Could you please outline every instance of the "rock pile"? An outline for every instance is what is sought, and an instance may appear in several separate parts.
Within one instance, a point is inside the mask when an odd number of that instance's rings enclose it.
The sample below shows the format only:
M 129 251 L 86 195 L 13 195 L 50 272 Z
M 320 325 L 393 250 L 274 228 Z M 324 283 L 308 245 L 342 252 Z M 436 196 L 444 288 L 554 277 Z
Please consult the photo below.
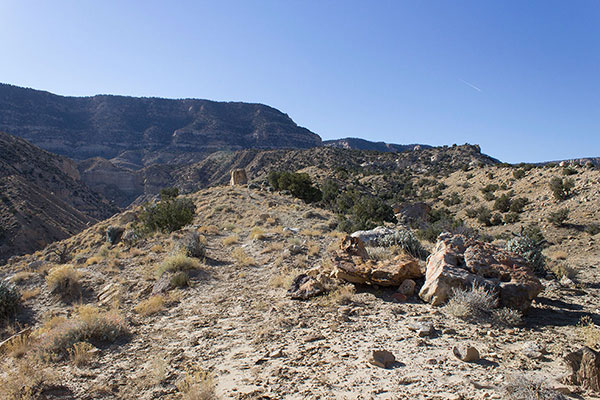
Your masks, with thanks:
M 357 237 L 346 236 L 342 241 L 341 248 L 333 258 L 334 269 L 333 276 L 338 279 L 353 283 L 364 284 L 374 284 L 382 286 L 400 286 L 406 279 L 415 279 L 421 277 L 423 274 L 417 260 L 410 256 L 405 254 L 401 254 L 389 260 L 379 261 L 370 260 L 361 239 Z
M 526 265 L 526 261 L 520 257 L 496 246 L 459 235 L 453 235 L 449 233 L 442 233 L 439 237 L 433 252 L 427 261 L 426 270 L 426 280 L 419 294 L 422 299 L 434 305 L 440 305 L 448 299 L 453 289 L 458 288 L 463 289 L 478 285 L 486 288 L 498 296 L 499 306 L 523 310 L 527 309 L 532 301 L 542 290 L 542 286 L 540 282 Z

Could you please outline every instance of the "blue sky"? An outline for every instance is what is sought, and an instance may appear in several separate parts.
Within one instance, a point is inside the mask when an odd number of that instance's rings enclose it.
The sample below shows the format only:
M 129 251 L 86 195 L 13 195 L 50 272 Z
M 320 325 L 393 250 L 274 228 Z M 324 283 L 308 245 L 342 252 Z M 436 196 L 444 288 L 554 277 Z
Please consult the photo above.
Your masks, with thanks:
M 179 98 L 187 97 L 264 103 L 276 107 L 325 139 L 355 137 L 399 143 L 460 144 L 467 142 L 480 144 L 484 152 L 507 162 L 538 161 L 600 155 L 600 1 L 508 1 L 294 1 L 290 0 L 268 1 L 42 1 L 0 0 L 0 52 L 0 81 L 66 95 L 90 95 L 102 93 Z

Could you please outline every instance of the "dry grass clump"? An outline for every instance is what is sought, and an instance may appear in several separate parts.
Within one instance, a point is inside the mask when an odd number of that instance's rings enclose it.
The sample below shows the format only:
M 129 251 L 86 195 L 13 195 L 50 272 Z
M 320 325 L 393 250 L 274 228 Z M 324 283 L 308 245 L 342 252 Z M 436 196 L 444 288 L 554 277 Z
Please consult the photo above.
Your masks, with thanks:
M 107 311 L 103 311 L 99 308 L 91 305 L 84 305 L 77 308 L 76 314 L 69 319 L 58 317 L 53 318 L 46 323 L 37 333 L 41 340 L 41 347 L 43 351 L 51 355 L 62 356 L 67 356 L 69 350 L 73 348 L 74 344 L 82 342 L 101 343 L 113 342 L 119 337 L 127 334 L 128 331 L 123 317 L 115 310 Z
M 568 255 L 565 251 L 561 250 L 556 250 L 558 251 L 554 251 L 551 255 L 551 258 L 555 260 L 564 260 L 566 259 Z
M 552 273 L 558 277 L 558 279 L 565 277 L 572 280 L 577 280 L 578 271 L 574 268 L 570 266 L 564 261 L 554 261 L 549 263 L 548 262 L 548 267 Z
M 582 341 L 589 347 L 593 348 L 597 348 L 600 344 L 600 328 L 594 324 L 593 319 L 589 316 L 583 316 L 577 325 L 578 334 Z
M 148 316 L 157 313 L 161 311 L 165 308 L 165 298 L 160 295 L 156 295 L 158 296 L 153 296 L 141 302 L 136 306 L 134 307 L 134 311 L 139 314 L 143 316 Z
M 280 288 L 289 289 L 295 277 L 304 272 L 303 270 L 293 267 L 287 266 L 281 270 L 270 279 L 269 285 L 273 287 Z
M 480 285 L 474 284 L 472 288 L 464 289 L 453 289 L 452 296 L 444 307 L 444 311 L 448 314 L 460 319 L 473 322 L 490 322 L 502 326 L 516 326 L 522 324 L 522 314 L 517 310 L 506 308 L 497 309 L 498 300 L 494 293 Z
M 41 290 L 39 287 L 35 287 L 35 288 L 23 290 L 21 293 L 21 300 L 24 302 L 28 300 L 36 297 L 40 294 Z
M 307 255 L 310 256 L 315 256 L 319 254 L 320 252 L 320 247 L 319 243 L 314 242 L 311 242 L 307 243 Z
M 265 238 L 265 233 L 264 229 L 257 227 L 253 227 L 249 235 L 250 239 L 255 240 L 264 240 Z
M 395 254 L 392 248 L 388 247 L 381 247 L 378 246 L 374 247 L 366 247 L 367 253 L 370 259 L 378 261 L 382 261 L 389 260 L 395 257 Z
M 503 391 L 505 396 L 504 398 L 508 400 L 566 400 L 567 398 L 560 393 L 552 389 L 542 380 L 535 380 L 529 379 L 522 375 L 516 375 L 510 377 L 505 385 L 504 384 Z
M 355 286 L 350 284 L 339 286 L 332 290 L 325 296 L 319 297 L 318 302 L 321 306 L 328 307 L 336 307 L 341 305 L 350 304 L 355 293 Z
M 63 296 L 72 296 L 78 294 L 80 290 L 80 274 L 71 264 L 65 264 L 63 265 L 59 265 L 51 269 L 46 279 L 49 290 L 53 293 L 61 294 Z
M 3 360 L 2 370 L 0 374 L 0 392 L 1 398 L 6 399 L 32 400 L 41 398 L 42 391 L 46 388 L 50 386 L 58 383 L 58 379 L 45 362 L 39 357 L 33 355 L 31 356 L 18 359 Z
M 89 364 L 94 358 L 96 354 L 94 346 L 89 343 L 85 342 L 78 342 L 80 343 L 75 343 L 71 349 L 68 349 L 69 358 L 73 364 L 79 367 Z
M 220 229 L 215 225 L 209 225 L 205 226 L 202 226 L 198 228 L 198 231 L 203 234 L 212 235 L 216 235 L 220 233 Z
M 5 354 L 14 358 L 21 358 L 31 349 L 33 342 L 30 332 L 24 332 L 24 333 L 17 335 L 4 345 L 4 352 Z
M 180 271 L 173 275 L 170 280 L 171 285 L 178 288 L 182 288 L 185 287 L 190 286 L 190 279 L 188 273 L 185 271 Z
M 282 251 L 284 246 L 283 242 L 277 241 L 270 243 L 260 252 L 263 254 L 274 252 L 278 252 Z
M 87 266 L 88 265 L 92 265 L 100 263 L 102 260 L 103 262 L 103 258 L 99 256 L 91 256 L 93 257 L 89 257 L 86 261 Z
M 232 255 L 233 258 L 237 264 L 243 267 L 251 266 L 252 265 L 256 265 L 256 261 L 250 256 L 241 248 L 237 248 L 233 250 Z
M 183 400 L 211 400 L 216 399 L 215 386 L 213 378 L 211 374 L 198 367 L 197 368 L 193 368 L 187 371 L 184 376 L 176 385 L 177 389 L 181 394 Z
M 183 254 L 177 254 L 167 258 L 157 267 L 156 272 L 156 276 L 159 277 L 167 271 L 173 272 L 186 271 L 200 268 L 200 263 L 197 259 L 189 257 Z
M 232 235 L 223 239 L 223 245 L 228 246 L 239 242 L 239 236 L 237 235 Z
M 10 279 L 10 282 L 15 284 L 20 283 L 27 280 L 36 274 L 32 272 L 26 271 L 20 271 L 12 276 Z

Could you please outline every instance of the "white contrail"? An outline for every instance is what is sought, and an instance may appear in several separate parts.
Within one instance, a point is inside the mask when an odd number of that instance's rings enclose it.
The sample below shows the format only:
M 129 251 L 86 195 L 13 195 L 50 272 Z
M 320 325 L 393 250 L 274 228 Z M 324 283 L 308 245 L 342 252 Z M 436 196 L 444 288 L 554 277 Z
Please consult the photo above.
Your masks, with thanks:
M 458 79 L 463 83 L 480 92 L 482 92 L 482 90 L 478 87 L 462 79 Z

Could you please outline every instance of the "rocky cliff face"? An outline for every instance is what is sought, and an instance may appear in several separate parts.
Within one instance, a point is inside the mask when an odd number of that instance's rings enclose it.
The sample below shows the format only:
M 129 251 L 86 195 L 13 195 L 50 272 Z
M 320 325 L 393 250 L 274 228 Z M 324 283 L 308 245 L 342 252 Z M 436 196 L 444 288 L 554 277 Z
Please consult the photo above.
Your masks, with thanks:
M 156 163 L 184 164 L 199 161 L 212 152 L 222 150 L 238 150 L 248 148 L 308 148 L 321 145 L 321 138 L 307 129 L 298 126 L 285 114 L 267 105 L 236 102 L 220 102 L 192 99 L 175 100 L 156 98 L 139 98 L 120 96 L 99 95 L 91 97 L 64 97 L 41 91 L 0 84 L 0 130 L 21 137 L 46 150 L 80 160 L 95 157 L 110 159 L 117 165 L 132 169 L 137 169 Z
M 110 216 L 119 210 L 115 207 L 110 205 L 85 185 L 82 181 L 76 164 L 67 158 L 52 154 L 38 148 L 23 140 L 0 132 L 0 262 L 10 256 L 35 251 L 54 241 L 66 238 L 80 231 L 88 225 Z

